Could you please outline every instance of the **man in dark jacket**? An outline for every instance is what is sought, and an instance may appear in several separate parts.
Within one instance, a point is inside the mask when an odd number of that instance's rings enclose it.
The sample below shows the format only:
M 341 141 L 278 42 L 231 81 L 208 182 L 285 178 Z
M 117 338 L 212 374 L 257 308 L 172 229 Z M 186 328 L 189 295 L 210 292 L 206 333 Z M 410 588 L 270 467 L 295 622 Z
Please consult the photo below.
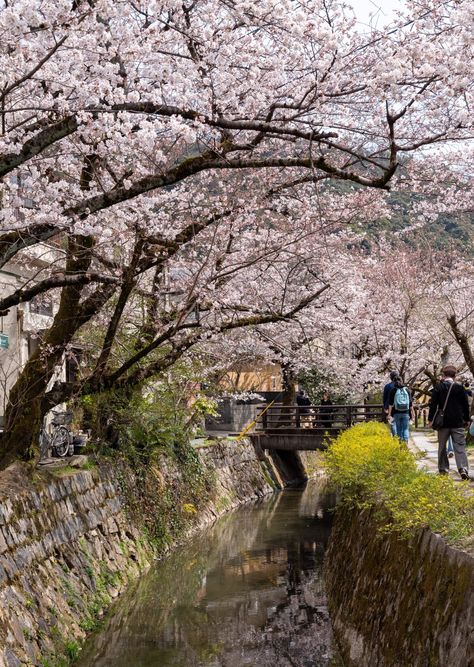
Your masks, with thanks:
M 443 410 L 450 388 L 451 388 L 444 412 L 443 427 L 438 430 L 438 468 L 440 474 L 447 474 L 449 470 L 449 461 L 446 449 L 446 443 L 451 435 L 454 448 L 455 460 L 461 478 L 465 480 L 469 479 L 468 468 L 468 461 L 466 453 L 466 440 L 465 429 L 469 423 L 469 406 L 467 394 L 463 386 L 454 382 L 456 371 L 455 366 L 447 366 L 442 369 L 443 379 L 433 390 L 429 413 L 429 425 L 431 426 L 437 410 Z
M 311 401 L 308 396 L 304 390 L 300 389 L 297 393 L 296 398 L 296 402 L 299 407 L 299 415 L 303 417 L 300 421 L 301 425 L 303 428 L 311 426 L 310 420 L 305 416 L 310 414 Z
M 387 418 L 389 414 L 389 403 L 390 395 L 394 387 L 395 387 L 394 380 L 398 375 L 397 371 L 393 370 L 390 373 L 390 382 L 385 385 L 383 391 L 383 399 L 384 411 Z M 392 435 L 397 436 L 395 423 L 392 419 L 390 426 Z
M 296 398 L 296 402 L 299 407 L 300 405 L 300 414 L 309 414 L 309 406 L 311 406 L 311 401 L 308 396 L 304 390 L 300 389 L 297 393 Z

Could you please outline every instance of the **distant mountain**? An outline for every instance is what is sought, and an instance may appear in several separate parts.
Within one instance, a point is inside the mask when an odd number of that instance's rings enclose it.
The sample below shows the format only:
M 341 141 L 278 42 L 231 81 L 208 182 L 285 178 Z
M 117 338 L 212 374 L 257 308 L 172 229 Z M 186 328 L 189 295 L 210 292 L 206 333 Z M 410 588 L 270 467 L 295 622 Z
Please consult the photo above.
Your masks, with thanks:
M 431 222 L 421 226 L 410 229 L 416 222 L 412 216 L 411 209 L 413 202 L 418 196 L 403 192 L 392 192 L 389 197 L 389 205 L 392 212 L 390 218 L 382 218 L 376 222 L 368 223 L 365 229 L 364 246 L 371 246 L 375 240 L 388 233 L 395 234 L 402 241 L 410 245 L 421 242 L 429 244 L 433 249 L 442 250 L 456 250 L 466 256 L 474 256 L 474 213 L 470 212 L 453 214 L 443 213 Z

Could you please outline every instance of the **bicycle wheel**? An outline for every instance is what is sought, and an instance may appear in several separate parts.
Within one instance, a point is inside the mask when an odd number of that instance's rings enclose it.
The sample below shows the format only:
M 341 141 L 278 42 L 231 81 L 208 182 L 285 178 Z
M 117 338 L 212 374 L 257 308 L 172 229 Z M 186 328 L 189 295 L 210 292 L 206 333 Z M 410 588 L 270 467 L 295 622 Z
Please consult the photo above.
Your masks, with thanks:
M 65 457 L 68 453 L 70 441 L 70 434 L 68 429 L 64 426 L 60 426 L 55 429 L 53 434 L 51 444 L 56 456 L 61 457 Z

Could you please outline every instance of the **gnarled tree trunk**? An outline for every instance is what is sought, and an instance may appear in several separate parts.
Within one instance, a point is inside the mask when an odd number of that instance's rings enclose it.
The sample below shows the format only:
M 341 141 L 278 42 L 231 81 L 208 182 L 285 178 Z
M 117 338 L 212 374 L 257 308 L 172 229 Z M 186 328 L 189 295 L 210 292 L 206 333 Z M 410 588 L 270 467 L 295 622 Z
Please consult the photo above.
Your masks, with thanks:
M 15 384 L 11 390 L 5 416 L 5 428 L 0 451 L 0 464 L 3 468 L 17 458 L 28 460 L 34 458 L 42 421 L 47 410 L 43 402 L 47 387 L 58 365 L 62 363 L 63 353 L 88 314 L 80 304 L 83 285 L 74 285 L 63 288 L 58 312 L 51 327 L 46 334 L 37 350 L 29 359 Z M 91 237 L 76 236 L 69 239 L 66 263 L 66 273 L 86 272 L 90 265 L 93 242 Z

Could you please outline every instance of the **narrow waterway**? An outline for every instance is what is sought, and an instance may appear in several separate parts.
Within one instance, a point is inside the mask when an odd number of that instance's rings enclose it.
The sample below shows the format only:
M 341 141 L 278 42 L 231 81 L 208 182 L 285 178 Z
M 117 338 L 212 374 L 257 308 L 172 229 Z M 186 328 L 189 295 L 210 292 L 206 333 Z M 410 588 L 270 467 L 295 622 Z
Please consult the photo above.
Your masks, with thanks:
M 330 530 L 332 498 L 323 492 L 319 482 L 311 481 L 304 490 L 288 490 L 255 504 L 249 504 L 228 515 L 151 569 L 115 604 L 102 630 L 88 641 L 78 664 L 82 667 L 199 667 L 335 667 L 340 665 L 332 646 L 332 637 L 322 576 L 324 552 Z

